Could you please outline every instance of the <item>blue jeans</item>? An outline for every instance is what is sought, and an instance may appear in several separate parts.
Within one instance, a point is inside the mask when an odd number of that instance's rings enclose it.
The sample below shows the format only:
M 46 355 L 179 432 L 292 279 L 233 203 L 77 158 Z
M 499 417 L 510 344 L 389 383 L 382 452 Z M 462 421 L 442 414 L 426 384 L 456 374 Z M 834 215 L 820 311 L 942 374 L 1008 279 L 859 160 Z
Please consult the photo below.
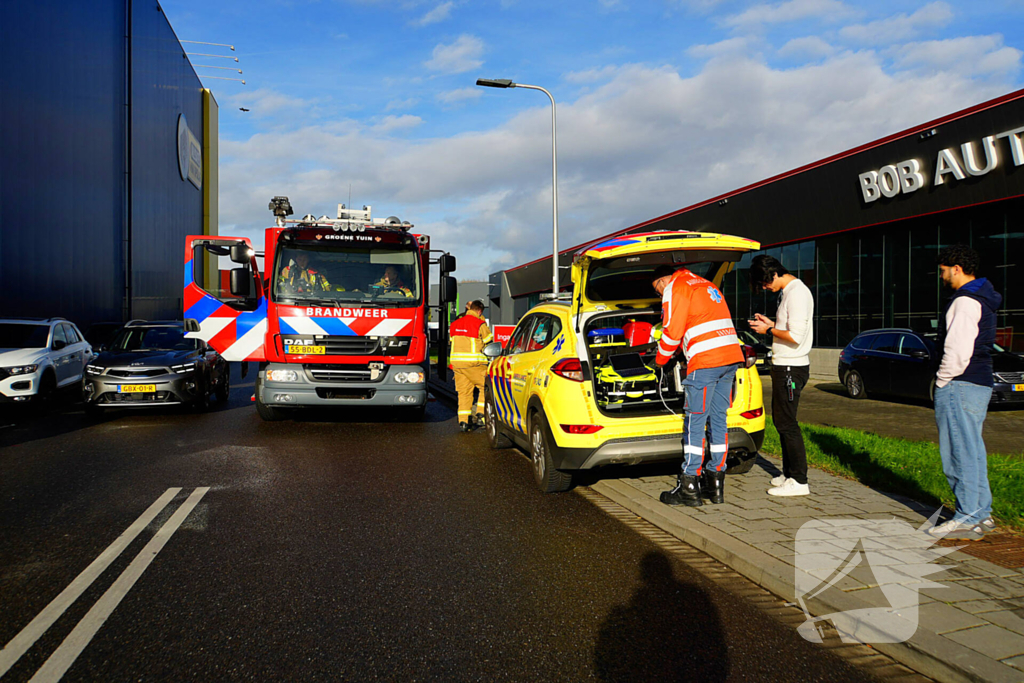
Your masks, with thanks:
M 939 433 L 939 443 L 943 469 L 956 500 L 956 520 L 973 524 L 990 516 L 992 500 L 987 473 L 987 455 L 982 436 L 982 430 L 993 389 L 968 382 L 954 380 L 942 387 L 936 387 L 934 395 L 935 415 Z
M 727 411 L 731 405 L 733 385 L 738 364 L 728 366 L 700 369 L 689 373 L 683 383 L 685 390 L 685 407 L 683 441 L 683 473 L 692 476 L 700 475 L 703 463 L 706 424 L 710 423 L 711 439 L 709 467 L 716 471 L 724 470 L 728 448 Z

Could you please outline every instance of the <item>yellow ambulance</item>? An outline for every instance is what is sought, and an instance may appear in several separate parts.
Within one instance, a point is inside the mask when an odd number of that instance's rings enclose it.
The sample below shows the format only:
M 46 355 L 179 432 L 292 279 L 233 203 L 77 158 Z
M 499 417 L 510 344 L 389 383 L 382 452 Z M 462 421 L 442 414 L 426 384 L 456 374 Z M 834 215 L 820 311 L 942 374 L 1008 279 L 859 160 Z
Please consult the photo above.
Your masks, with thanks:
M 483 351 L 491 358 L 485 390 L 487 434 L 492 448 L 520 447 L 530 456 L 535 479 L 542 492 L 555 492 L 570 489 L 574 472 L 614 464 L 632 464 L 681 458 L 683 399 L 681 379 L 685 377 L 685 360 L 677 372 L 665 372 L 655 366 L 657 340 L 660 336 L 661 300 L 651 285 L 654 271 L 661 265 L 684 267 L 720 286 L 723 278 L 746 253 L 760 249 L 758 242 L 734 236 L 701 232 L 665 231 L 621 236 L 588 246 L 576 252 L 570 273 L 573 285 L 571 300 L 547 302 L 531 309 L 519 322 L 505 346 L 491 344 Z M 765 423 L 761 385 L 753 347 L 743 346 L 745 365 L 737 373 L 728 418 L 729 474 L 739 474 L 750 470 L 762 443 Z

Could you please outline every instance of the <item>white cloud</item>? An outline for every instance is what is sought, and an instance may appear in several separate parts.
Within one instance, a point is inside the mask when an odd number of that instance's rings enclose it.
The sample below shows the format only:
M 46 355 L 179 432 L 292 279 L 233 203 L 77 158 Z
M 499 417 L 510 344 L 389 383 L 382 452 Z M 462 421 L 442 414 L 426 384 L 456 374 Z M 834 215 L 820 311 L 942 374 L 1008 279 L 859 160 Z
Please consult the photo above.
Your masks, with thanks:
M 746 36 L 726 39 L 712 44 L 706 44 L 692 45 L 687 49 L 687 53 L 698 58 L 704 59 L 734 55 L 747 53 L 755 41 L 753 37 Z
M 410 98 L 402 100 L 390 100 L 385 107 L 385 111 L 391 111 L 410 108 L 416 105 L 418 102 L 418 98 Z
M 817 18 L 827 21 L 835 21 L 857 15 L 857 11 L 839 0 L 789 0 L 778 5 L 761 4 L 753 6 L 739 14 L 728 17 L 724 20 L 725 26 L 748 27 L 761 24 L 780 24 L 813 18 Z
M 812 59 L 818 59 L 832 55 L 835 51 L 834 47 L 820 37 L 814 36 L 803 37 L 791 39 L 778 50 L 778 54 L 783 57 L 792 58 L 797 58 L 804 57 Z
M 482 95 L 482 91 L 476 87 L 467 87 L 443 92 L 438 94 L 436 98 L 439 102 L 449 105 L 458 104 L 470 100 L 477 99 Z
M 941 40 L 909 43 L 898 48 L 894 60 L 899 67 L 930 72 L 951 72 L 966 76 L 1005 78 L 1014 76 L 1020 71 L 1022 52 L 1018 49 L 1004 46 L 1002 35 L 970 36 Z
M 924 6 L 909 15 L 904 13 L 868 23 L 843 27 L 839 32 L 842 37 L 862 44 L 873 45 L 884 45 L 894 43 L 915 37 L 923 30 L 943 27 L 953 19 L 953 11 L 946 2 L 937 1 Z
M 473 35 L 463 34 L 453 43 L 449 45 L 440 44 L 435 47 L 432 53 L 432 58 L 425 63 L 426 68 L 450 74 L 461 73 L 480 67 L 484 62 L 480 59 L 485 47 L 483 41 Z
M 757 58 L 712 59 L 694 75 L 682 75 L 677 69 L 636 64 L 601 71 L 601 83 L 575 100 L 560 101 L 558 112 L 560 243 L 567 247 L 749 184 L 1007 92 L 1014 82 L 997 78 L 1020 65 L 1021 55 L 985 36 L 939 48 L 923 43 L 907 47 L 895 72 L 885 57 L 872 51 L 846 52 L 819 63 L 776 70 Z M 451 250 L 460 258 L 459 277 L 484 278 L 490 271 L 540 257 L 550 250 L 550 107 L 545 101 L 492 128 L 432 139 L 411 139 L 387 133 L 418 122 L 417 117 L 394 117 L 371 126 L 352 120 L 305 124 L 293 130 L 269 130 L 245 140 L 221 140 L 221 234 L 254 235 L 269 223 L 268 197 L 288 194 L 297 213 L 328 213 L 347 197 L 350 182 L 354 204 L 373 204 L 384 215 L 400 215 L 431 235 L 434 248 Z M 988 64 L 989 79 L 972 79 L 953 58 L 938 63 L 934 54 L 955 53 Z
M 233 106 L 249 108 L 254 117 L 269 117 L 284 112 L 292 112 L 308 110 L 312 102 L 298 98 L 293 98 L 271 89 L 263 88 L 231 96 L 228 100 Z
M 449 18 L 451 11 L 454 7 L 454 2 L 449 1 L 440 4 L 429 11 L 422 17 L 413 23 L 418 26 L 425 26 L 443 21 Z
M 420 117 L 411 115 L 404 115 L 398 116 L 390 115 L 385 117 L 377 124 L 372 128 L 375 132 L 384 134 L 399 130 L 407 130 L 419 126 L 423 121 Z
M 607 66 L 605 67 L 573 72 L 569 72 L 563 77 L 566 82 L 579 84 L 589 84 L 607 80 L 616 74 L 620 67 L 616 66 Z

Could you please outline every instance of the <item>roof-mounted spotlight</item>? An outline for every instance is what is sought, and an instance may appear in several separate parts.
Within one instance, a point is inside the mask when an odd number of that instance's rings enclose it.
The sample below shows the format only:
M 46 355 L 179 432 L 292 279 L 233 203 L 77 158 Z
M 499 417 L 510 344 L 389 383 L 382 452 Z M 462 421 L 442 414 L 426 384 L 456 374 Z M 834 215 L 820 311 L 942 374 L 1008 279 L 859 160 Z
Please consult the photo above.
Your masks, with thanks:
M 285 217 L 293 214 L 293 209 L 287 196 L 274 196 L 270 202 L 268 207 L 273 213 L 276 218 L 277 226 L 284 227 L 285 221 Z

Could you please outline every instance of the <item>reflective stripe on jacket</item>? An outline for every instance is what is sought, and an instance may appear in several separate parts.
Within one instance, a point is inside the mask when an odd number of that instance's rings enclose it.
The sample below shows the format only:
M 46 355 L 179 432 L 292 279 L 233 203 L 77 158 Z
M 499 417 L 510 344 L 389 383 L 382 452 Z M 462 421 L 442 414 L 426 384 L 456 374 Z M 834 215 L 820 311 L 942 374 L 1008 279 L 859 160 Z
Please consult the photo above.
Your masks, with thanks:
M 743 356 L 729 310 L 720 291 L 711 282 L 683 268 L 676 271 L 662 295 L 663 333 L 658 346 L 657 365 L 665 365 L 681 345 L 687 361 L 687 374 L 701 368 L 720 367 L 743 362 Z
M 492 334 L 482 317 L 473 310 L 451 322 L 449 333 L 451 348 L 449 359 L 452 367 L 465 367 L 488 363 L 489 359 L 482 353 L 483 346 L 492 341 Z

